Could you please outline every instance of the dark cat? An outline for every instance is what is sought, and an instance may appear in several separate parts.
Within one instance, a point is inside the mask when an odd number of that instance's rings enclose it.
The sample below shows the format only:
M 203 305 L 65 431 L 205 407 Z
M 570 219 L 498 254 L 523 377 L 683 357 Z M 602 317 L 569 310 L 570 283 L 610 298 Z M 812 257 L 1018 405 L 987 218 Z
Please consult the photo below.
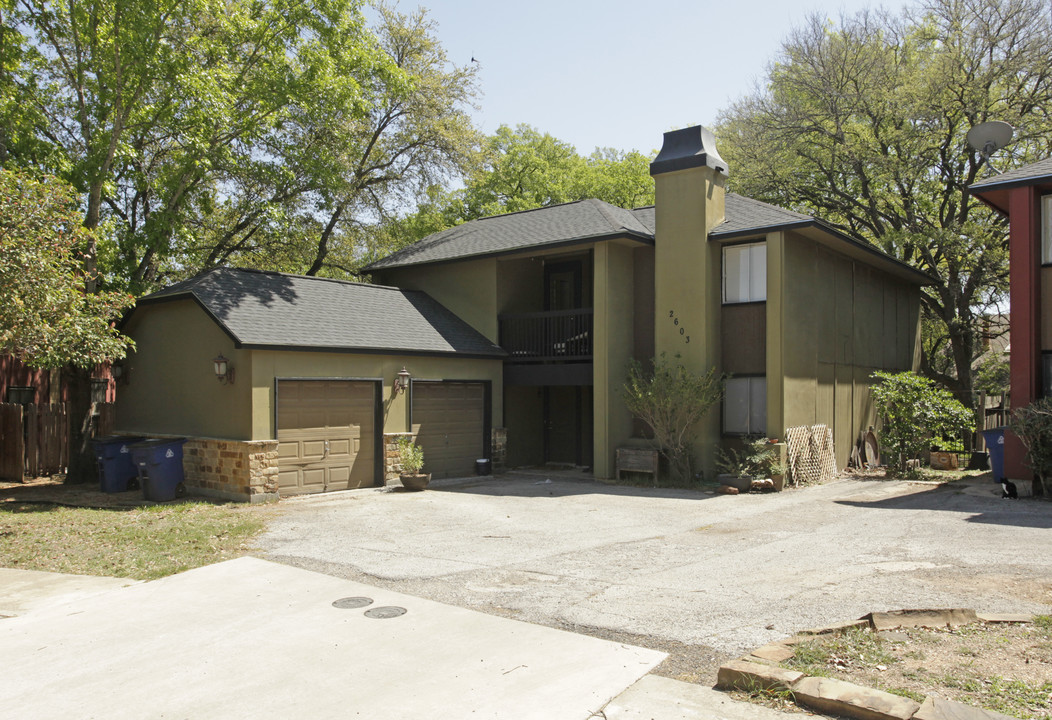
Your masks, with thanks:
M 1016 485 L 1008 479 L 1002 479 L 1001 483 L 1002 489 L 1002 499 L 1018 499 L 1018 494 Z

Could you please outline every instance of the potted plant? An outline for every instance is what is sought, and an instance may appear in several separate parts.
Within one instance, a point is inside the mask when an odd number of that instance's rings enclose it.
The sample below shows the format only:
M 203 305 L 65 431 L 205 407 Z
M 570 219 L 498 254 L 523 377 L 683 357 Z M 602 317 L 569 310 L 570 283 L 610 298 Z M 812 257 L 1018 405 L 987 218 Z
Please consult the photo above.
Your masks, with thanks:
M 430 474 L 421 473 L 424 462 L 423 449 L 416 445 L 412 437 L 408 436 L 400 436 L 398 442 L 398 458 L 400 466 L 400 479 L 403 487 L 409 490 L 423 490 L 428 486 L 430 479 Z
M 733 448 L 719 450 L 716 466 L 720 472 L 716 479 L 722 484 L 737 488 L 740 492 L 752 489 L 755 480 L 769 480 L 769 474 L 776 457 L 773 446 L 766 437 L 745 439 L 741 450 Z

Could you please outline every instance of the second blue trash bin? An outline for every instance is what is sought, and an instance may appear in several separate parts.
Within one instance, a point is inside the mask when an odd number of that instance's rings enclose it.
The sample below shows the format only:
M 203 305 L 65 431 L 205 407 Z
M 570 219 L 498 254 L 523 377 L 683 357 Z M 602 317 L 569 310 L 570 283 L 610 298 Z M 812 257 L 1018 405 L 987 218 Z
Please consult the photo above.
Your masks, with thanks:
M 170 501 L 177 497 L 179 486 L 184 480 L 183 464 L 182 463 L 184 438 L 148 440 L 131 445 L 130 450 L 135 463 L 145 499 L 155 501 Z
M 990 454 L 990 463 L 994 481 L 999 482 L 1005 478 L 1004 469 L 1004 437 L 1005 427 L 998 428 L 982 431 L 983 438 Z
M 142 441 L 143 437 L 110 436 L 92 440 L 97 460 L 100 485 L 100 491 L 108 493 L 123 492 L 129 490 L 129 482 L 137 477 L 137 469 L 130 451 L 130 445 Z

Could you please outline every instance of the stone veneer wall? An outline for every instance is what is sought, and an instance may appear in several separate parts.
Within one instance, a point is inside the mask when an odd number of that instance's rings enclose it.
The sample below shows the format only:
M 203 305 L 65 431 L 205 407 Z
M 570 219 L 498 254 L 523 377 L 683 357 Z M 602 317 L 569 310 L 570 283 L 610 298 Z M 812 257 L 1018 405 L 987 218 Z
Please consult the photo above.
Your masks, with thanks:
M 384 483 L 398 479 L 400 474 L 401 468 L 398 458 L 398 439 L 403 436 L 409 437 L 415 441 L 415 434 L 408 432 L 402 432 L 400 433 L 384 433 L 383 437 L 384 455 Z
M 191 493 L 228 500 L 253 503 L 277 500 L 279 496 L 278 481 L 278 453 L 276 440 L 252 441 L 240 441 L 190 437 L 184 445 L 183 466 L 187 490 Z

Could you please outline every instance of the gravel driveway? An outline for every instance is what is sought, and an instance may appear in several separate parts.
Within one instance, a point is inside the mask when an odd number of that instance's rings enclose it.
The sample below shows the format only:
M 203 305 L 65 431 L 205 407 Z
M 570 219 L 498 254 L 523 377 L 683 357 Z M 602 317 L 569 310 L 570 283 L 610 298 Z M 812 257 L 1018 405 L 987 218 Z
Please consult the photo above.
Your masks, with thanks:
M 419 494 L 375 488 L 285 501 L 258 545 L 261 557 L 473 609 L 660 649 L 673 654 L 662 674 L 708 682 L 713 668 L 727 658 L 802 629 L 859 617 L 869 611 L 929 607 L 968 607 L 991 612 L 1049 613 L 1052 608 L 1052 555 L 1049 551 L 1052 503 L 1033 500 L 1001 500 L 990 480 L 939 486 L 904 482 L 848 479 L 817 487 L 760 495 L 720 496 L 699 492 L 618 487 L 566 476 L 514 472 L 499 478 L 448 484 Z

